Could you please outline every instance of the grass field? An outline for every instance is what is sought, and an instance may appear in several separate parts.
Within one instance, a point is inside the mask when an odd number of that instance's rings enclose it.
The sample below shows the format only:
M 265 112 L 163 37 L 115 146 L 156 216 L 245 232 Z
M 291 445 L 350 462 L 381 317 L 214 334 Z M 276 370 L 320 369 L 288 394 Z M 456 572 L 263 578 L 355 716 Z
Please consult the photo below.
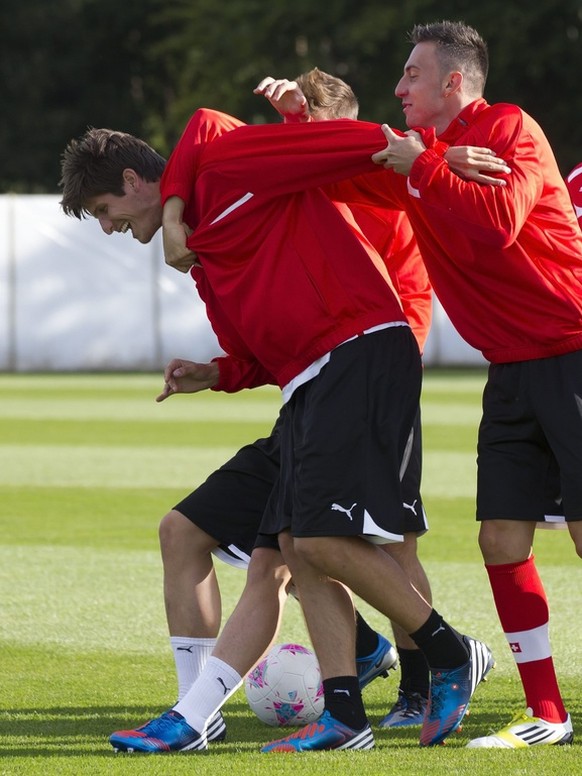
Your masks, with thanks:
M 227 741 L 201 755 L 115 756 L 106 740 L 112 730 L 140 723 L 173 704 L 176 688 L 163 608 L 157 526 L 162 514 L 244 443 L 269 432 L 280 403 L 276 389 L 263 389 L 232 396 L 213 394 L 177 397 L 159 406 L 153 401 L 162 384 L 158 375 L 0 375 L 0 774 L 46 775 L 221 774 L 360 774 L 444 775 L 581 774 L 582 752 L 579 745 L 512 752 L 465 750 L 466 741 L 504 723 L 524 705 L 515 667 L 497 621 L 477 545 L 474 516 L 475 442 L 484 372 L 426 372 L 423 402 L 425 465 L 423 490 L 432 530 L 421 542 L 421 556 L 430 576 L 437 608 L 458 628 L 487 641 L 496 655 L 497 669 L 477 693 L 462 731 L 444 747 L 420 751 L 416 731 L 378 732 L 373 752 L 330 752 L 291 756 L 262 756 L 258 749 L 277 732 L 260 724 L 247 708 L 242 690 L 224 707 L 229 728 Z M 535 551 L 552 607 L 552 641 L 561 685 L 576 728 L 582 727 L 580 600 L 580 566 L 566 531 L 539 531 Z M 395 698 L 396 679 L 377 680 L 364 691 L 371 723 L 378 722 Z M 243 586 L 244 573 L 218 564 L 225 613 L 229 614 Z M 290 601 L 280 641 L 307 641 L 298 605 Z M 387 631 L 384 619 L 362 603 L 361 607 L 378 629 Z

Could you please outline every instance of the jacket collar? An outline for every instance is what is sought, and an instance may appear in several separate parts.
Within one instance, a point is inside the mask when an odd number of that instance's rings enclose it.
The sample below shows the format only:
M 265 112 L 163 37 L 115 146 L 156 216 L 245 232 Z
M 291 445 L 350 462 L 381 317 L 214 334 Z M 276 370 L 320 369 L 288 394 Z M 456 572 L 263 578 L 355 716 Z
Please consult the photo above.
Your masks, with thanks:
M 484 98 L 479 98 L 465 107 L 455 118 L 438 138 L 441 141 L 452 145 L 458 138 L 462 136 L 467 129 L 473 122 L 478 115 L 489 106 Z

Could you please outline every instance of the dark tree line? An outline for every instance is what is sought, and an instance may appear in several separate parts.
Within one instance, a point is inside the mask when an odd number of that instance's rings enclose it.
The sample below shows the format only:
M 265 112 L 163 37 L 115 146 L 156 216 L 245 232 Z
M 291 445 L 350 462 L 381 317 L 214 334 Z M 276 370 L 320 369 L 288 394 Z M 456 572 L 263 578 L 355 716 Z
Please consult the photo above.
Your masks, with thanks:
M 406 34 L 415 23 L 447 18 L 463 20 L 478 28 L 489 43 L 491 66 L 486 96 L 489 101 L 516 102 L 535 117 L 548 133 L 563 173 L 582 160 L 582 0 L 487 0 L 478 4 L 473 0 L 329 0 L 324 4 L 301 0 L 151 0 L 0 0 L 0 191 L 57 192 L 60 156 L 67 141 L 91 126 L 109 126 L 138 134 L 167 155 L 192 111 L 201 106 L 219 108 L 248 122 L 273 121 L 274 117 L 251 91 L 262 76 L 291 77 L 315 65 L 347 80 L 358 94 L 362 118 L 404 127 L 399 103 L 392 93 L 410 49 Z

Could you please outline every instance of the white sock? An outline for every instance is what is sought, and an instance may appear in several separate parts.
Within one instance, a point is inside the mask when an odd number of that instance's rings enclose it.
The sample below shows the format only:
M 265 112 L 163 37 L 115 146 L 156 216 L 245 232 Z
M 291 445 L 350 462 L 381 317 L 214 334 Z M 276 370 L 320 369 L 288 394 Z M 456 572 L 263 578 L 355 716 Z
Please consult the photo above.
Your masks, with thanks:
M 195 730 L 200 733 L 205 729 L 209 721 L 214 715 L 242 684 L 242 678 L 230 665 L 215 657 L 209 657 L 203 670 L 185 696 L 173 708 L 184 716 L 189 725 Z
M 169 638 L 173 653 L 178 684 L 178 701 L 184 697 L 201 672 L 212 652 L 216 643 L 216 638 L 195 638 L 174 636 Z

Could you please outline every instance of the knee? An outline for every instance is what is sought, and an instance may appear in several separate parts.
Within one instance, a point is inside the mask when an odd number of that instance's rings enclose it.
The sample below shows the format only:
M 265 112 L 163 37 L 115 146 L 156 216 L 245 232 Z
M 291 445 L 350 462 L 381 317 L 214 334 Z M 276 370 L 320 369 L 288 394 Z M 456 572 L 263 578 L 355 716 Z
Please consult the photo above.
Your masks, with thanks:
M 263 548 L 258 548 L 253 551 L 247 574 L 247 585 L 255 587 L 273 587 L 278 590 L 286 588 L 291 578 L 291 574 L 282 557 L 281 553 L 276 550 Z
M 582 558 L 582 536 L 572 536 L 576 552 L 578 556 L 578 557 Z
M 295 538 L 293 542 L 294 566 L 301 566 L 305 564 L 324 573 L 331 573 L 331 569 L 329 569 L 329 562 L 334 553 L 333 542 L 329 537 L 311 537 L 307 538 Z
M 188 552 L 194 554 L 199 551 L 207 553 L 217 546 L 217 541 L 204 532 L 194 523 L 176 510 L 172 510 L 161 519 L 158 532 L 162 555 Z
M 502 544 L 502 538 L 501 533 L 491 521 L 481 523 L 478 538 L 478 543 L 483 557 L 486 563 L 495 557 L 499 556 Z
M 161 550 L 168 549 L 179 541 L 179 536 L 185 529 L 181 521 L 184 521 L 184 517 L 176 511 L 172 510 L 164 516 L 160 522 L 158 533 Z
M 405 533 L 403 542 L 380 545 L 382 550 L 393 558 L 403 570 L 407 571 L 412 568 L 415 568 L 419 562 L 417 551 L 417 539 L 416 534 Z
M 481 522 L 479 534 L 479 545 L 485 564 L 504 564 L 520 562 L 527 559 L 531 553 L 532 547 L 534 525 L 513 520 L 490 520 Z
M 359 537 L 339 536 L 310 536 L 308 537 L 291 537 L 288 545 L 282 544 L 280 538 L 281 549 L 294 578 L 304 578 L 308 575 L 326 576 L 343 581 L 346 570 L 362 560 L 358 552 L 362 546 L 372 550 L 372 546 Z M 353 560 L 356 554 L 359 560 Z

